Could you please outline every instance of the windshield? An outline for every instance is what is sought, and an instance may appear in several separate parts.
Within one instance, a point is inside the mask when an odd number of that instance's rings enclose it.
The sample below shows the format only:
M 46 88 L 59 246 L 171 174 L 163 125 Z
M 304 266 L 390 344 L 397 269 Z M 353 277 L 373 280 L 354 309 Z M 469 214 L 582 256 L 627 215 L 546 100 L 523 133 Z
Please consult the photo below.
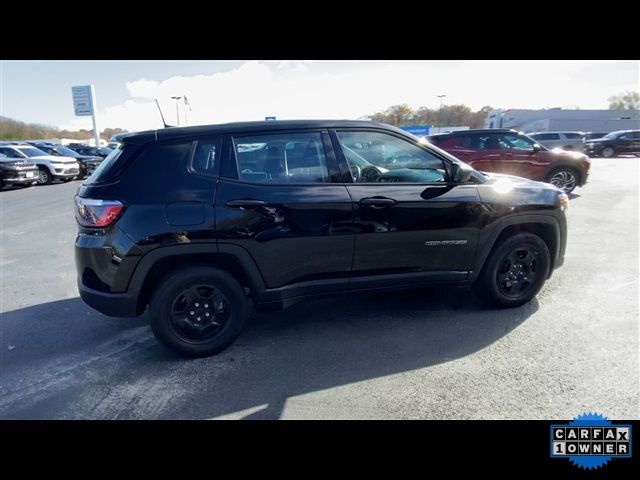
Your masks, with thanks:
M 51 147 L 54 151 L 63 156 L 72 157 L 78 157 L 78 153 L 72 150 L 67 147 L 60 145 L 58 146 Z
M 32 157 L 45 156 L 47 155 L 47 153 L 35 147 L 17 147 L 20 152 L 21 152 L 28 157 Z
M 113 150 L 107 147 L 100 147 L 99 149 L 98 147 L 98 152 L 102 155 L 110 155 L 113 151 Z
M 603 137 L 602 137 L 603 139 L 612 140 L 617 138 L 620 134 L 620 132 L 611 132 L 609 133 Z

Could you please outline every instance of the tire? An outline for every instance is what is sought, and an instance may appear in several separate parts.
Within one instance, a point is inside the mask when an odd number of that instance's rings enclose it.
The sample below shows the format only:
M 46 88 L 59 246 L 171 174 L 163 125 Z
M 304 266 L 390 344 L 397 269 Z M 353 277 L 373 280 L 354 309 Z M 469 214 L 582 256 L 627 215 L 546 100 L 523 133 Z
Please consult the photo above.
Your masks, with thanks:
M 550 267 L 550 255 L 547 245 L 539 236 L 529 233 L 520 233 L 506 239 L 494 248 L 487 259 L 480 274 L 476 280 L 473 287 L 479 297 L 490 304 L 505 308 L 515 307 L 525 304 L 535 297 L 545 283 Z M 531 257 L 522 257 L 522 252 L 527 252 Z M 524 268 L 519 266 L 524 264 Z
M 51 184 L 52 180 L 52 177 L 50 173 L 46 168 L 40 167 L 39 166 L 39 171 L 37 183 L 40 185 L 46 185 Z
M 577 186 L 580 176 L 579 172 L 573 168 L 569 167 L 557 167 L 550 171 L 545 182 L 555 185 L 567 194 L 571 193 Z
M 172 272 L 159 284 L 151 298 L 149 311 L 152 331 L 158 340 L 165 346 L 181 355 L 189 357 L 200 357 L 212 355 L 226 349 L 239 335 L 248 315 L 248 303 L 246 295 L 240 284 L 229 274 L 219 269 L 203 267 L 192 267 Z
M 616 153 L 614 148 L 612 147 L 604 147 L 601 151 L 600 153 L 602 157 L 607 158 L 613 157 L 615 154 Z

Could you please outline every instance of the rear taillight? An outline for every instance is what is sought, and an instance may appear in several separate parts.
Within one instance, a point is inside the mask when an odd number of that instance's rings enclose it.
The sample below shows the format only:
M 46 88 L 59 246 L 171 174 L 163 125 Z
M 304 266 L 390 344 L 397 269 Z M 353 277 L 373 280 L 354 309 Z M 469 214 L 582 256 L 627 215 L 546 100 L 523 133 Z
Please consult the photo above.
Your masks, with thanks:
M 113 223 L 124 209 L 124 205 L 120 202 L 116 200 L 101 200 L 85 198 L 76 196 L 75 201 L 76 209 L 75 213 L 77 222 L 82 226 L 87 227 L 106 227 Z

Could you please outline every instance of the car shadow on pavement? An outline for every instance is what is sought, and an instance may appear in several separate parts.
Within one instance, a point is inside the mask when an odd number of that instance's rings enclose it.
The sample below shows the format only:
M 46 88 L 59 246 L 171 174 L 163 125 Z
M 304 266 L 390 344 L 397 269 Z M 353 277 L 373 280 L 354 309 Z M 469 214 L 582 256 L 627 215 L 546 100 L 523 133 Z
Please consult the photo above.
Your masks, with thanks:
M 295 402 L 298 417 L 317 418 L 318 414 L 297 397 L 316 392 L 314 402 L 343 403 L 330 405 L 332 411 L 352 412 L 348 395 L 328 395 L 324 390 L 411 371 L 456 360 L 483 349 L 510 332 L 538 310 L 537 299 L 519 308 L 495 309 L 484 306 L 465 289 L 433 288 L 388 293 L 349 294 L 299 303 L 283 311 L 252 314 L 241 337 L 225 351 L 214 357 L 188 360 L 178 357 L 157 343 L 148 328 L 146 315 L 132 319 L 112 319 L 95 312 L 76 298 L 27 307 L 2 314 L 3 335 L 0 356 L 3 368 L 3 380 L 0 395 L 0 418 L 226 418 L 277 419 L 283 416 L 287 402 Z M 359 388 L 376 403 L 376 388 L 363 383 Z M 368 416 L 364 412 L 353 411 L 353 416 Z

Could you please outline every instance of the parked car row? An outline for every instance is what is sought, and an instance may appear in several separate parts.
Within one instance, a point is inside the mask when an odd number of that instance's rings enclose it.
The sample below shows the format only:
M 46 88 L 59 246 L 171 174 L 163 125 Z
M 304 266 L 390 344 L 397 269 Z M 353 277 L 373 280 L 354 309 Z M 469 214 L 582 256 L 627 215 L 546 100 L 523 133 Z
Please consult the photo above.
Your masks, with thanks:
M 606 158 L 621 155 L 634 154 L 640 157 L 640 130 L 627 130 L 608 133 L 601 138 L 586 140 L 584 144 L 584 150 L 589 156 L 602 157 Z
M 568 131 L 546 132 L 536 132 L 528 133 L 527 135 L 541 145 L 549 149 L 557 149 L 583 151 L 591 156 L 611 157 L 616 155 L 625 154 L 640 154 L 640 130 L 627 130 L 607 133 L 601 132 L 586 132 Z
M 57 144 L 42 142 L 0 142 L 0 189 L 10 185 L 27 187 L 37 183 L 42 185 L 49 184 L 55 180 L 67 182 L 79 178 L 85 178 L 89 176 L 112 150 L 104 147 L 96 148 L 80 144 L 72 144 L 67 147 Z

